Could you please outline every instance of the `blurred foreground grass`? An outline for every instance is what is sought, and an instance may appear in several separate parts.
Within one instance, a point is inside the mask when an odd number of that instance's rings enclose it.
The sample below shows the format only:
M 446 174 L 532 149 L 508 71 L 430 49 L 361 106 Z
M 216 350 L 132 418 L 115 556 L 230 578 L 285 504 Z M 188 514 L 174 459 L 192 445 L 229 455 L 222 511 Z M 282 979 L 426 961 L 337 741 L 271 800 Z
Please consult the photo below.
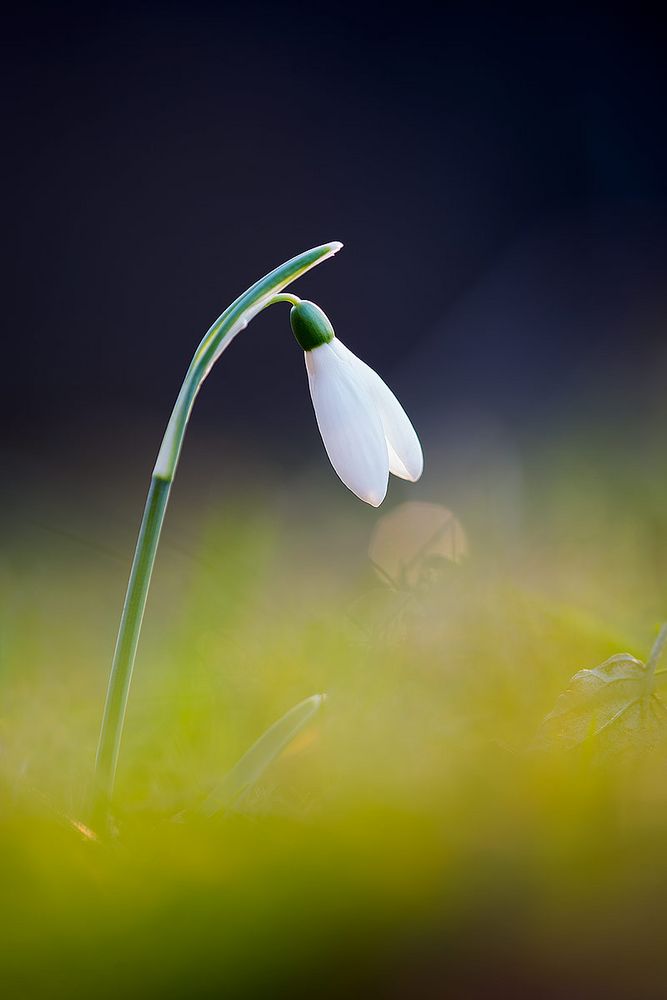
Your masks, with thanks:
M 137 663 L 118 780 L 117 836 L 108 841 L 83 828 L 109 659 L 132 545 L 132 530 L 107 549 L 108 531 L 81 515 L 81 537 L 106 541 L 98 547 L 18 523 L 5 538 L 0 566 L 0 975 L 7 997 L 102 996 L 661 996 L 667 865 L 667 748 L 660 740 L 603 753 L 592 738 L 575 752 L 536 746 L 539 725 L 575 672 L 626 650 L 644 659 L 667 612 L 667 479 L 608 461 L 553 453 L 527 469 L 519 508 L 475 483 L 452 500 L 446 491 L 428 499 L 455 509 L 457 528 L 445 512 L 410 506 L 367 512 L 346 497 L 328 511 L 317 492 L 284 504 L 266 504 L 250 493 L 201 512 L 176 491 Z M 296 702 L 319 691 L 328 693 L 324 707 L 234 807 L 206 817 L 197 808 L 257 737 Z M 419 524 L 438 517 L 444 531 L 419 543 Z

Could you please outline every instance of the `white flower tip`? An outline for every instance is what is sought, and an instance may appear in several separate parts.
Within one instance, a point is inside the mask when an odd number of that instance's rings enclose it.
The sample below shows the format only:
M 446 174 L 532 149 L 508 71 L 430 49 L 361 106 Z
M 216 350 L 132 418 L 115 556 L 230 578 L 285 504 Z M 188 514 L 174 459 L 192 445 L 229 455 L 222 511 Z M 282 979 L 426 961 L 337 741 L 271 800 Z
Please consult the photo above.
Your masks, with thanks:
M 417 482 L 422 476 L 424 465 L 423 454 L 420 446 L 419 453 L 412 456 L 410 461 L 405 464 L 406 472 L 406 476 L 405 478 L 411 482 Z
M 409 433 L 404 434 L 402 453 L 400 457 L 388 439 L 387 443 L 390 465 L 390 471 L 399 478 L 412 482 L 418 481 L 423 471 L 423 454 L 419 440 L 411 425 L 406 424 L 406 432 L 409 426 Z
M 339 477 L 344 484 L 357 498 L 374 507 L 379 507 L 387 495 L 389 475 L 388 471 L 382 475 L 365 474 L 360 476 L 359 471 L 337 464 L 334 468 Z
M 384 470 L 375 470 L 375 473 L 365 469 L 362 475 L 349 463 L 337 463 L 334 467 L 337 474 L 346 487 L 360 500 L 374 507 L 379 507 L 385 498 L 388 490 L 389 478 L 388 470 L 382 474 Z M 381 445 L 385 443 L 380 441 Z
M 386 488 L 385 491 L 381 493 L 373 491 L 365 492 L 364 495 L 357 493 L 360 499 L 372 506 L 376 508 L 380 506 L 384 500 L 386 495 Z

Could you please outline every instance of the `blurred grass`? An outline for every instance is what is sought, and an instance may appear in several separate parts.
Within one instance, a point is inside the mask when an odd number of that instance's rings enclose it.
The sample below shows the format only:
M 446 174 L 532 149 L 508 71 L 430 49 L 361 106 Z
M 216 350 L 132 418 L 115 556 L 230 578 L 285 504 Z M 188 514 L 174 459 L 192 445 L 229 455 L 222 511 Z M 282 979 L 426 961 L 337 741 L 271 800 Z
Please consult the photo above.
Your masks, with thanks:
M 104 528 L 82 512 L 84 543 L 19 522 L 4 541 L 0 573 L 0 972 L 8 996 L 481 996 L 659 996 L 667 863 L 667 753 L 662 745 L 615 754 L 539 752 L 533 743 L 541 721 L 575 672 L 625 650 L 644 658 L 667 611 L 667 480 L 657 461 L 582 447 L 575 453 L 553 449 L 524 464 L 520 506 L 511 522 L 474 483 L 452 501 L 446 488 L 427 498 L 453 508 L 467 537 L 468 553 L 459 563 L 437 554 L 409 585 L 390 586 L 373 571 L 366 552 L 379 515 L 314 485 L 284 504 L 268 504 L 249 492 L 203 511 L 176 494 L 149 604 L 118 773 L 117 837 L 100 841 L 83 827 L 110 655 L 131 551 L 131 531 L 108 551 Z M 233 808 L 206 819 L 182 812 L 205 798 L 263 731 L 301 699 L 326 691 L 325 707 Z M 410 550 L 399 519 L 384 543 L 395 562 Z

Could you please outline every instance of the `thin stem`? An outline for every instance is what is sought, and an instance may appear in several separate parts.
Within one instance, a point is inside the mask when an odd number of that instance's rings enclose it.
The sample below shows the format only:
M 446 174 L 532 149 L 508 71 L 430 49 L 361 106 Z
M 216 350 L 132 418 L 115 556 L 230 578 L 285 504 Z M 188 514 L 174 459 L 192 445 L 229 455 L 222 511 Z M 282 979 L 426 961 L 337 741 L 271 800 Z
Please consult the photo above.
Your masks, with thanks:
M 200 388 L 216 361 L 238 333 L 263 309 L 277 301 L 298 302 L 297 297 L 281 293 L 286 286 L 316 265 L 335 254 L 342 247 L 341 243 L 328 243 L 305 252 L 278 267 L 253 285 L 225 310 L 207 332 L 194 355 L 175 404 L 163 438 L 150 486 L 135 551 L 116 644 L 98 747 L 96 765 L 96 810 L 105 813 L 112 796 L 132 673 L 157 549 L 168 501 L 192 407 Z
M 98 749 L 96 766 L 99 789 L 105 799 L 110 798 L 113 787 L 131 678 L 157 549 L 172 483 L 152 477 L 141 524 L 121 619 L 110 677 Z

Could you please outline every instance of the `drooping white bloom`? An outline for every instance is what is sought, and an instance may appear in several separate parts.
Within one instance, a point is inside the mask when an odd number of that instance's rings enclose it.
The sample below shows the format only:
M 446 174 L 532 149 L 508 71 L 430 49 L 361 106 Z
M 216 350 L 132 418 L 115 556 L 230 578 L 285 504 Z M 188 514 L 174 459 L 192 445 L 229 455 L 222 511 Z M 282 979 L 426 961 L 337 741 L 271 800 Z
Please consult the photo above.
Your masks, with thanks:
M 389 473 L 414 482 L 420 478 L 423 467 L 423 455 L 417 434 L 398 400 L 377 373 L 357 357 L 336 338 L 327 320 L 330 333 L 315 346 L 308 346 L 304 353 L 311 396 L 320 433 L 332 466 L 345 485 L 362 500 L 377 507 L 386 495 Z M 293 327 L 302 346 L 312 341 L 298 335 L 302 332 L 293 321 Z M 310 309 L 309 319 L 314 317 L 313 304 L 304 302 Z

